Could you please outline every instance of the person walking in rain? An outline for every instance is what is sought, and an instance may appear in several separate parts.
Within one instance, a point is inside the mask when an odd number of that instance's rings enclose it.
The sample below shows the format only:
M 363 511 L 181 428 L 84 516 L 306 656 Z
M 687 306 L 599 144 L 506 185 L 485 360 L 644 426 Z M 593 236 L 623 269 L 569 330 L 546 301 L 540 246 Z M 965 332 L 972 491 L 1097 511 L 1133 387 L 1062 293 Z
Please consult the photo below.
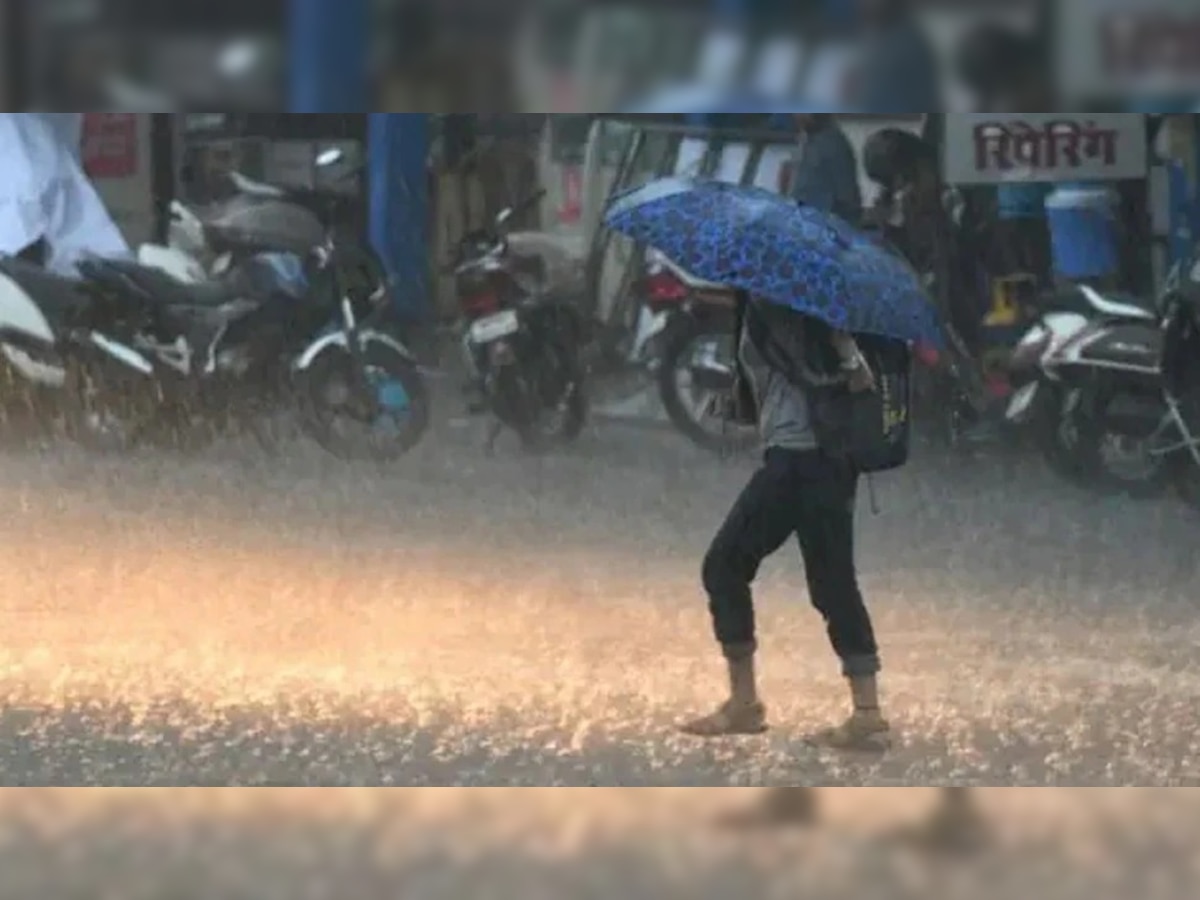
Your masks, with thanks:
M 813 394 L 783 375 L 769 360 L 781 362 L 791 370 L 813 371 L 813 389 L 819 389 L 823 373 L 815 372 L 815 357 L 835 361 L 851 392 L 873 391 L 876 381 L 852 337 L 783 308 L 740 298 L 737 334 L 738 378 L 732 415 L 741 422 L 758 424 L 765 448 L 764 461 L 734 505 L 705 556 L 702 575 L 718 643 L 727 666 L 729 695 L 715 711 L 681 725 L 683 733 L 700 738 L 761 734 L 767 730 L 767 709 L 759 693 L 756 666 L 757 637 L 751 585 L 763 561 L 794 535 L 799 543 L 812 603 L 825 621 L 830 642 L 849 686 L 850 714 L 845 721 L 810 736 L 810 743 L 833 750 L 879 752 L 890 748 L 890 724 L 882 713 L 878 683 L 880 656 L 871 618 L 858 585 L 854 557 L 854 537 L 857 472 L 821 447 L 816 417 L 822 414 Z M 984 833 L 982 820 L 967 788 L 945 788 L 933 817 L 910 837 L 938 848 L 956 849 L 975 844 Z M 770 788 L 759 807 L 749 812 L 746 823 L 810 825 L 817 820 L 817 798 L 812 787 Z
M 744 296 L 739 301 L 737 339 L 739 375 L 734 414 L 740 421 L 757 422 L 765 449 L 764 462 L 741 494 L 712 543 L 703 563 L 703 583 L 708 596 L 715 633 L 728 667 L 730 695 L 714 712 L 683 725 L 683 732 L 701 737 L 762 733 L 767 727 L 767 711 L 759 695 L 755 668 L 757 641 L 751 586 L 763 561 L 793 536 L 798 539 L 812 602 L 826 623 L 830 641 L 848 681 L 852 713 L 847 721 L 816 736 L 819 742 L 839 749 L 884 749 L 890 728 L 881 711 L 877 680 L 881 665 L 874 630 L 858 584 L 854 559 L 854 522 L 858 475 L 848 461 L 833 456 L 820 444 L 811 394 L 768 361 L 774 358 L 796 371 L 814 371 L 820 357 L 836 353 L 838 367 L 853 392 L 872 390 L 875 378 L 851 337 L 782 307 L 757 302 Z M 823 374 L 814 373 L 814 388 Z
M 715 710 L 680 725 L 682 732 L 706 739 L 765 732 L 768 719 L 756 678 L 757 632 L 751 587 L 764 560 L 795 535 L 804 559 L 811 600 L 825 621 L 827 633 L 848 685 L 850 716 L 812 736 L 814 744 L 838 750 L 882 750 L 890 746 L 890 727 L 882 711 L 878 686 L 880 657 L 872 622 L 858 585 L 854 554 L 855 505 L 860 474 L 899 469 L 908 459 L 907 346 L 918 341 L 942 342 L 940 321 L 917 272 L 881 244 L 810 202 L 795 203 L 761 189 L 675 176 L 656 180 L 612 200 L 603 218 L 607 227 L 658 251 L 698 277 L 731 286 L 737 293 L 736 372 L 731 414 L 759 426 L 765 447 L 764 460 L 734 505 L 705 556 L 702 575 L 715 636 L 726 665 L 729 689 Z M 772 821 L 809 822 L 816 802 L 810 787 L 768 790 L 764 809 Z M 957 814 L 965 796 L 959 788 L 944 794 L 943 812 Z

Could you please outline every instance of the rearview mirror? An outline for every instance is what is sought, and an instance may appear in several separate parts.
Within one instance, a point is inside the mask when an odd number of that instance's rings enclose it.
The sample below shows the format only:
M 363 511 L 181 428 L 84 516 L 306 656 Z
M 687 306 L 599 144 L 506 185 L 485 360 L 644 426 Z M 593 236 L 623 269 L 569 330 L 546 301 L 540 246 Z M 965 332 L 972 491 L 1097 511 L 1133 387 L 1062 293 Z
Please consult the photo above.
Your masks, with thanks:
M 344 159 L 344 151 L 340 148 L 330 148 L 320 152 L 316 158 L 317 166 L 322 168 L 331 166 L 340 162 Z

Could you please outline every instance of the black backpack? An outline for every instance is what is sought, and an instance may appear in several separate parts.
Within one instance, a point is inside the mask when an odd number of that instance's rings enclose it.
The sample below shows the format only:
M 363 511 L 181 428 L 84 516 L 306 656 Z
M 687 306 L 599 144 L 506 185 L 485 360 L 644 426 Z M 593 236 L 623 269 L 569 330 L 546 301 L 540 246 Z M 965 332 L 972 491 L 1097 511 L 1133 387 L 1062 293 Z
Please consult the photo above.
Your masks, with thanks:
M 909 460 L 911 441 L 911 352 L 907 343 L 870 335 L 855 334 L 855 340 L 876 378 L 876 390 L 852 394 L 845 386 L 814 389 L 814 406 L 825 407 L 813 418 L 818 430 L 818 440 L 832 453 L 844 455 L 859 472 L 867 474 L 892 470 L 902 466 Z

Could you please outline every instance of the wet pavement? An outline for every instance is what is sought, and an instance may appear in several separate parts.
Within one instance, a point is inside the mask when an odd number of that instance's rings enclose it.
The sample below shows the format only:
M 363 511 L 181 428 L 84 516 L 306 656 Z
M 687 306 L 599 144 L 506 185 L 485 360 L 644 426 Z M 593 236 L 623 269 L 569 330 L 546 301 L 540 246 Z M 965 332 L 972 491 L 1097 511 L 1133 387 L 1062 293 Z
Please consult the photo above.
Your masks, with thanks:
M 598 421 L 575 449 L 539 458 L 524 457 L 505 441 L 494 459 L 482 454 L 482 425 L 443 420 L 413 456 L 391 467 L 345 465 L 304 444 L 273 460 L 248 447 L 227 446 L 190 457 L 149 452 L 135 459 L 100 459 L 67 449 L 9 452 L 0 459 L 0 618 L 0 782 L 6 785 L 349 785 L 714 786 L 788 783 L 894 785 L 966 784 L 1200 786 L 1200 652 L 1200 524 L 1175 504 L 1104 500 L 1059 485 L 1031 459 L 1015 455 L 954 460 L 927 450 L 905 471 L 877 479 L 879 516 L 863 505 L 859 554 L 864 584 L 885 652 L 886 700 L 900 743 L 884 757 L 840 757 L 808 749 L 803 736 L 842 715 L 842 687 L 818 620 L 807 604 L 799 561 L 789 548 L 766 567 L 759 585 L 764 689 L 775 728 L 763 738 L 702 745 L 674 734 L 674 723 L 718 700 L 722 684 L 698 581 L 699 556 L 754 462 L 714 460 L 672 433 Z

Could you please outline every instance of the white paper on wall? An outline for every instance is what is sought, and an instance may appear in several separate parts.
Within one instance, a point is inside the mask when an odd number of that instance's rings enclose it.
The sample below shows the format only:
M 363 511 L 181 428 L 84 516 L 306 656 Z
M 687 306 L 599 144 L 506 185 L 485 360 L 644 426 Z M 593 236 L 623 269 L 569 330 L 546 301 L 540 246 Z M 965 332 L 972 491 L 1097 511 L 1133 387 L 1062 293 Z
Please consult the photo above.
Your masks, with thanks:
M 676 162 L 674 174 L 689 176 L 699 176 L 700 172 L 709 144 L 707 140 L 699 138 L 686 138 L 681 142 Z
M 723 147 L 714 177 L 719 181 L 736 184 L 740 184 L 745 173 L 752 154 L 751 144 L 728 144 Z

